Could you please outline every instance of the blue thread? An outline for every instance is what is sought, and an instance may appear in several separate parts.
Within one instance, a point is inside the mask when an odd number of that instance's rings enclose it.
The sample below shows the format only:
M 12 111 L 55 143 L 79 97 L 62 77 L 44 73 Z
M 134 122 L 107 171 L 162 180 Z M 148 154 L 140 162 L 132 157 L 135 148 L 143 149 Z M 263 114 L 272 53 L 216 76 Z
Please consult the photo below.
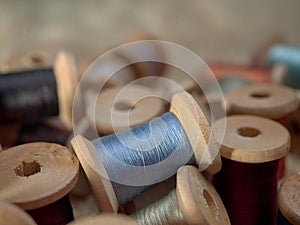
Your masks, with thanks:
M 287 68 L 288 72 L 287 70 L 286 84 L 294 88 L 296 88 L 300 89 L 300 48 L 295 47 L 286 45 L 276 45 L 270 49 L 268 56 L 268 60 L 271 65 L 278 64 L 284 64 Z
M 180 166 L 187 164 L 194 164 L 195 160 L 193 156 L 193 152 L 184 130 L 175 115 L 171 113 L 166 113 L 160 117 L 149 122 L 134 128 L 94 140 L 93 143 L 99 154 L 110 178 L 114 189 L 120 204 L 124 204 L 131 200 L 154 184 L 175 174 Z M 132 179 L 150 184 L 148 185 L 139 185 L 126 183 Z M 153 166 L 157 165 L 162 168 L 155 172 Z

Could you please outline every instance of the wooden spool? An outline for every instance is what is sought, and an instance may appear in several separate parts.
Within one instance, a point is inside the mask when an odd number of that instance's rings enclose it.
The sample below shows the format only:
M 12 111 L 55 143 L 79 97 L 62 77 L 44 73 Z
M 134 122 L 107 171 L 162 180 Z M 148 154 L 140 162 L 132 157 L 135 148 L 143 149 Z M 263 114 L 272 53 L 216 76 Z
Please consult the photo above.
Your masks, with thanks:
M 291 223 L 295 225 L 300 225 L 300 174 L 298 171 L 298 173 L 288 177 L 285 180 L 282 184 L 279 191 L 279 208 L 284 217 Z
M 226 109 L 228 113 L 233 114 L 249 114 L 254 115 L 261 116 L 272 119 L 278 119 L 283 117 L 297 109 L 299 104 L 297 99 L 297 95 L 295 91 L 288 87 L 272 84 L 255 84 L 257 85 L 252 85 L 235 90 L 229 93 L 225 97 L 226 105 Z
M 58 94 L 59 100 L 59 110 L 60 112 L 59 117 L 63 121 L 67 128 L 72 129 L 72 112 L 73 100 L 77 82 L 77 76 L 76 67 L 74 59 L 70 54 L 63 52 L 59 52 L 56 60 L 54 65 L 54 69 L 57 83 Z
M 107 213 L 102 213 L 99 215 L 94 215 L 83 218 L 69 223 L 69 225 L 115 225 L 119 224 L 126 225 L 138 225 L 136 221 L 133 219 L 127 216 L 119 214 Z
M 230 225 L 230 223 L 228 215 L 221 199 L 216 190 L 203 174 L 201 174 L 197 168 L 192 166 L 182 166 L 178 171 L 176 176 L 177 180 L 176 190 L 174 190 L 167 196 L 160 201 L 153 203 L 156 205 L 150 205 L 151 213 L 147 207 L 132 216 L 137 219 L 140 224 L 147 220 L 146 224 L 167 224 L 181 224 L 183 219 L 187 225 L 201 224 L 214 225 Z M 160 216 L 161 210 L 162 209 L 156 210 L 161 207 L 160 204 L 166 204 L 169 200 L 174 199 L 177 203 L 176 210 L 176 214 Z M 180 215 L 180 220 L 179 222 L 175 215 L 179 213 Z M 165 223 L 166 217 L 171 217 Z M 155 220 L 161 217 L 161 220 L 157 221 Z M 168 207 L 172 204 L 168 203 Z M 179 211 L 177 212 L 177 206 Z M 155 218 L 151 217 L 155 216 Z M 155 214 L 157 215 L 150 215 Z
M 87 110 L 87 114 L 91 122 L 95 121 L 96 127 L 98 131 L 101 135 L 106 135 L 134 127 L 162 114 L 166 111 L 165 107 L 165 103 L 161 98 L 154 97 L 155 93 L 149 88 L 139 85 L 131 85 L 127 87 L 120 86 L 109 88 L 100 93 L 95 106 L 91 101 Z M 93 99 L 97 99 L 95 95 Z
M 47 48 L 42 48 L 32 47 L 29 49 L 25 49 L 20 51 L 14 52 L 9 53 L 1 59 L 0 68 L 2 73 L 3 72 L 20 71 L 25 70 L 29 70 L 41 68 L 49 67 L 54 64 L 53 63 L 55 59 L 56 51 L 58 51 L 53 49 Z
M 290 136 L 288 130 L 279 123 L 266 118 L 246 115 L 232 115 L 234 116 L 225 117 L 218 120 L 213 124 L 213 131 L 217 140 L 221 145 L 221 154 L 226 160 L 227 167 L 215 176 L 215 185 L 221 196 L 227 209 L 232 222 L 236 224 L 243 224 L 242 219 L 252 219 L 246 224 L 255 224 L 254 221 L 261 222 L 265 220 L 273 224 L 276 220 L 276 198 L 277 180 L 276 176 L 278 165 L 278 160 L 286 156 L 290 148 Z M 262 178 L 257 178 L 260 179 L 256 185 L 262 185 L 263 189 L 261 191 L 258 186 L 246 191 L 244 196 L 245 200 L 238 203 L 237 198 L 242 194 L 234 191 L 238 189 L 240 184 L 244 189 L 247 185 L 245 181 L 254 182 L 256 178 L 251 172 L 251 166 L 255 175 L 259 172 L 257 168 L 272 168 L 269 172 L 270 176 L 266 178 L 269 183 L 267 186 L 263 186 Z M 265 215 L 259 211 L 256 216 L 252 214 L 256 207 L 262 207 L 262 199 L 264 195 L 269 199 L 268 206 L 265 210 Z M 224 126 L 224 122 L 226 125 L 226 129 L 224 138 L 222 137 L 223 133 L 219 129 Z M 240 209 L 245 209 L 245 215 L 239 216 Z M 240 172 L 239 168 L 245 172 L 244 177 Z M 265 194 L 270 192 L 270 195 Z
M 299 105 L 296 92 L 292 89 L 281 85 L 271 84 L 257 84 L 255 85 L 247 86 L 233 91 L 227 94 L 225 97 L 227 112 L 231 114 L 247 114 L 256 115 L 272 119 L 277 120 L 284 118 L 293 112 L 297 109 Z M 278 179 L 284 177 L 285 173 L 285 158 L 280 159 L 280 168 L 278 172 Z
M 269 119 L 255 116 L 245 115 L 235 115 L 219 119 L 213 126 L 213 131 L 218 142 L 218 143 L 222 144 L 221 151 L 221 155 L 226 158 L 235 161 L 247 163 L 260 163 L 272 161 L 283 157 L 288 153 L 290 146 L 290 136 L 288 130 L 280 124 Z M 226 122 L 226 130 L 224 138 L 222 140 L 222 133 L 220 133 L 220 128 Z
M 81 84 L 83 89 L 88 90 L 92 90 L 98 92 L 104 88 L 112 87 L 121 85 L 125 85 L 137 78 L 136 71 L 130 66 L 125 66 L 129 63 L 127 61 L 116 54 L 112 53 L 107 56 L 105 54 L 103 58 L 95 58 L 91 59 L 84 63 L 81 67 Z
M 173 96 L 170 112 L 174 113 L 180 122 L 189 140 L 194 153 L 195 159 L 198 164 L 203 161 L 203 157 L 209 157 L 209 154 L 204 154 L 205 151 L 209 151 L 212 155 L 216 155 L 219 149 L 215 145 L 208 148 L 210 131 L 210 127 L 204 115 L 199 107 L 192 97 L 187 92 L 181 92 Z M 107 179 L 108 175 L 100 158 L 92 142 L 79 135 L 78 134 L 71 142 L 76 154 L 79 159 L 86 174 L 92 190 L 98 203 L 100 210 L 108 212 L 117 212 L 119 205 L 118 201 L 110 180 Z M 208 166 L 207 170 L 211 173 L 215 173 L 221 169 L 221 159 L 213 161 L 217 163 Z M 208 162 L 211 160 L 207 159 L 204 161 Z
M 1 200 L 0 203 L 0 225 L 36 225 L 35 221 L 24 211 L 22 209 L 11 203 Z
M 179 169 L 177 173 L 177 179 L 176 194 L 179 207 L 186 221 L 190 225 L 198 224 L 221 225 L 231 225 L 225 208 L 220 197 L 217 192 L 209 181 L 201 174 L 197 168 L 190 166 L 184 166 Z
M 30 210 L 40 208 L 48 205 L 60 199 L 69 193 L 75 185 L 78 179 L 79 163 L 77 159 L 67 148 L 57 144 L 47 143 L 33 143 L 16 146 L 0 154 L 0 162 L 1 172 L 0 176 L 1 180 L 0 187 L 0 198 L 14 203 L 25 210 Z
M 126 43 L 136 42 L 133 48 L 128 48 L 127 51 L 122 51 L 118 53 L 124 59 L 131 63 L 135 61 L 139 61 L 145 58 L 149 58 L 154 61 L 150 61 L 140 62 L 132 64 L 133 69 L 134 69 L 139 77 L 152 76 L 161 76 L 165 68 L 165 64 L 161 62 L 163 62 L 164 58 L 164 54 L 162 50 L 159 45 L 153 40 L 157 39 L 148 34 L 142 33 L 135 33 L 127 38 L 125 42 Z M 147 41 L 143 43 L 142 41 Z

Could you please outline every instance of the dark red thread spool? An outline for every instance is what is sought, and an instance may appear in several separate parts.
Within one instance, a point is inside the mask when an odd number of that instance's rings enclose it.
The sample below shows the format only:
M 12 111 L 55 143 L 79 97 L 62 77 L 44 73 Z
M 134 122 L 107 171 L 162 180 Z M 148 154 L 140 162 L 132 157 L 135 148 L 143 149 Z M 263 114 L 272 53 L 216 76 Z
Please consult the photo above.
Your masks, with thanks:
M 74 219 L 72 208 L 69 199 L 68 194 L 74 187 L 78 179 L 79 163 L 76 157 L 67 148 L 57 144 L 39 142 L 21 145 L 12 148 L 0 154 L 0 167 L 1 171 L 0 178 L 0 198 L 5 199 L 16 204 L 28 212 L 39 225 L 48 225 L 52 224 L 59 225 L 67 224 Z
M 298 174 L 294 174 L 286 178 L 283 183 L 282 183 L 279 191 L 278 202 L 279 208 L 277 221 L 277 225 L 289 225 L 293 224 L 296 225 L 300 225 L 300 172 L 296 173 Z
M 221 154 L 223 158 L 223 166 L 221 171 L 214 178 L 215 186 L 223 201 L 229 215 L 232 225 L 255 225 L 259 224 L 270 225 L 275 225 L 276 221 L 277 203 L 277 181 L 278 159 L 286 155 L 290 147 L 290 135 L 286 128 L 277 122 L 262 117 L 243 115 L 237 115 L 217 120 L 213 126 L 213 131 L 219 143 L 222 144 L 221 149 Z M 226 122 L 226 132 L 223 140 L 222 137 L 220 126 Z
M 292 89 L 281 85 L 269 84 L 255 84 L 235 90 L 229 93 L 225 96 L 226 100 L 226 109 L 229 114 L 246 114 L 260 116 L 275 120 L 286 126 L 286 116 L 294 111 L 298 108 L 298 104 L 297 96 L 296 92 Z M 285 173 L 285 157 L 279 160 L 278 178 L 280 179 L 284 177 Z

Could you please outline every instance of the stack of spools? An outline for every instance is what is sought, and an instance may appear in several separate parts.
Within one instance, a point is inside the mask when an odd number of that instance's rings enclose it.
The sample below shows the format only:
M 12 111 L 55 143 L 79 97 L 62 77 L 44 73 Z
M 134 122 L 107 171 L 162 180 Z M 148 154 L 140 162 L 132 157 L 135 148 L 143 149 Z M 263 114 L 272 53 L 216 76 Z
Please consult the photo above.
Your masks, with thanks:
M 177 173 L 176 186 L 167 196 L 156 202 L 153 195 L 152 203 L 142 210 L 135 206 L 136 211 L 132 216 L 137 219 L 139 224 L 230 224 L 225 208 L 217 193 L 206 177 L 200 173 L 198 169 L 192 166 L 181 167 L 186 164 L 194 165 L 205 171 L 205 175 L 212 175 L 221 169 L 217 143 L 209 138 L 211 134 L 210 126 L 204 114 L 192 97 L 188 93 L 182 92 L 172 95 L 178 90 L 164 84 L 153 87 L 146 79 L 127 86 L 129 79 L 110 81 L 109 76 L 115 72 L 122 73 L 124 68 L 128 71 L 132 68 L 136 73 L 136 77 L 143 77 L 147 75 L 163 76 L 169 78 L 179 85 L 184 81 L 184 89 L 192 90 L 196 87 L 195 82 L 181 76 L 173 77 L 171 73 L 163 73 L 161 63 L 137 63 L 144 57 L 154 57 L 157 48 L 148 41 L 146 47 L 152 51 L 138 51 L 141 52 L 153 52 L 152 56 L 139 56 L 137 52 L 121 53 L 113 57 L 122 56 L 122 60 L 137 61 L 132 67 L 125 66 L 122 70 L 117 70 L 120 59 L 115 64 L 111 64 L 109 69 L 105 70 L 106 61 L 110 56 L 99 62 L 95 61 L 82 77 L 83 89 L 89 87 L 88 83 L 94 79 L 97 75 L 103 77 L 85 97 L 87 101 L 87 114 L 88 120 L 84 119 L 74 134 L 80 134 L 73 138 L 71 142 L 75 152 L 78 157 L 93 193 L 101 211 L 112 212 L 124 211 L 119 207 L 132 201 L 148 190 Z M 169 113 L 164 101 L 157 99 L 157 91 L 168 100 L 172 99 Z M 96 138 L 87 121 L 94 122 L 100 137 Z M 104 214 L 102 219 L 100 214 L 99 218 L 90 218 L 94 220 L 105 221 Z M 94 139 L 93 141 L 87 140 L 87 134 Z M 83 219 L 82 224 L 87 223 Z
M 290 86 L 292 88 L 298 91 L 298 98 L 300 102 L 299 88 L 300 90 L 300 48 L 295 46 L 284 44 L 279 44 L 272 46 L 269 50 L 267 54 L 267 59 L 268 65 L 272 66 L 273 70 L 275 71 L 273 75 L 274 75 L 273 79 L 275 82 Z M 300 108 L 296 111 L 287 118 L 287 125 L 291 133 L 292 141 L 292 145 L 291 150 L 299 154 L 300 150 L 300 115 L 300 109 Z
M 22 128 L 17 142 L 11 145 L 20 144 L 0 153 L 0 214 L 9 222 L 19 224 L 115 224 L 168 225 L 181 224 L 194 225 L 265 224 L 276 225 L 277 216 L 280 224 L 299 223 L 299 178 L 298 174 L 284 179 L 278 194 L 278 173 L 282 160 L 290 150 L 290 136 L 288 130 L 277 120 L 286 121 L 285 117 L 298 107 L 298 96 L 295 91 L 285 87 L 269 84 L 249 86 L 249 84 L 269 82 L 269 70 L 232 66 L 213 65 L 212 70 L 217 74 L 221 87 L 214 85 L 215 78 L 206 64 L 189 58 L 189 51 L 166 51 L 161 42 L 150 41 L 151 37 L 143 35 L 134 35 L 120 51 L 116 48 L 97 59 L 83 72 L 76 92 L 74 86 L 77 82 L 73 63 L 68 54 L 61 53 L 54 57 L 42 54 L 31 56 L 24 69 L 15 73 L 6 62 L 8 73 L 0 75 L 0 122 L 16 129 Z M 78 211 L 77 201 L 86 195 L 95 200 L 100 214 L 77 219 L 73 212 Z M 45 129 L 36 129 L 40 140 L 23 126 L 37 122 L 43 121 Z M 71 149 L 53 143 L 60 140 Z M 64 138 L 51 140 L 52 133 L 54 137 L 63 134 Z M 222 106 L 231 115 L 226 118 Z M 44 131 L 49 129 L 53 131 L 50 135 Z M 67 135 L 70 141 L 63 142 Z M 179 62 L 178 68 L 173 62 Z

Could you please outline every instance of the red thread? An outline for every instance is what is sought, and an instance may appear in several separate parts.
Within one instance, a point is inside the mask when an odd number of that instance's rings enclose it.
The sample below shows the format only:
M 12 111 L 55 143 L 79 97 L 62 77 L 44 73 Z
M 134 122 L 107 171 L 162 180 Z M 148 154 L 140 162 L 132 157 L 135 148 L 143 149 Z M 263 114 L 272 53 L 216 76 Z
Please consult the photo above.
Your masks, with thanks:
M 277 182 L 278 160 L 262 163 L 244 163 L 233 161 L 222 157 L 222 162 L 223 164 L 222 169 L 214 178 L 215 189 L 218 191 L 223 201 L 229 215 L 232 225 L 276 225 L 277 205 Z
M 73 210 L 72 209 L 69 197 L 68 195 L 67 195 L 55 202 L 43 207 L 27 211 L 32 217 L 36 222 L 39 225 L 65 225 L 74 220 Z
M 284 177 L 285 175 L 286 166 L 285 165 L 286 157 L 283 157 L 279 159 L 279 166 L 277 175 L 277 179 L 280 179 Z M 283 126 L 287 127 L 287 123 L 286 118 L 282 118 L 275 120 L 276 121 L 283 125 Z

